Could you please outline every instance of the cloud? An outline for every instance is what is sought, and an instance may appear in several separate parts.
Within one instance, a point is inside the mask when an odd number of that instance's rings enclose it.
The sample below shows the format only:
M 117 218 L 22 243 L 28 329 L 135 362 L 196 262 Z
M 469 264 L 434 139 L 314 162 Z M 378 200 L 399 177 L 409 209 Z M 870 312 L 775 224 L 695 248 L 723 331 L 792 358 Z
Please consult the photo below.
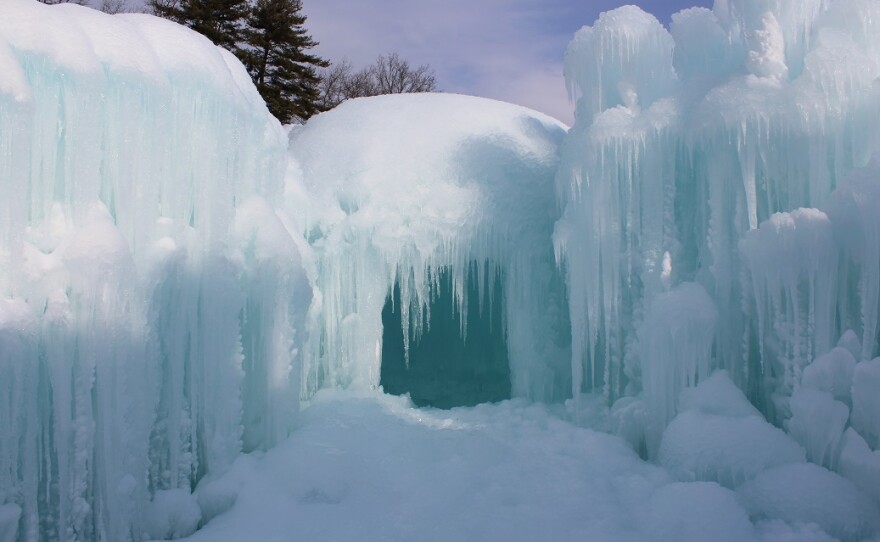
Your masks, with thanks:
M 568 101 L 563 74 L 562 61 L 567 44 L 579 28 L 593 23 L 600 12 L 613 9 L 627 3 L 636 3 L 657 16 L 661 22 L 668 23 L 671 13 L 692 5 L 710 5 L 710 0 L 303 0 L 308 32 L 320 43 L 316 52 L 332 61 L 350 60 L 357 68 L 369 65 L 381 54 L 396 52 L 415 65 L 428 64 L 436 71 L 440 90 L 488 97 L 512 102 L 542 111 L 569 124 L 573 122 L 574 105 Z M 145 0 L 128 0 L 134 8 L 142 7 Z
M 445 91 L 479 95 L 509 101 L 537 109 L 571 124 L 574 106 L 568 102 L 562 71 L 562 59 L 566 45 L 576 29 L 593 21 L 595 5 L 586 10 L 570 0 L 336 0 L 304 0 L 304 12 L 308 17 L 307 28 L 320 43 L 317 52 L 333 61 L 348 59 L 357 66 L 366 66 L 381 54 L 397 52 L 414 64 L 428 64 L 436 71 L 440 88 Z

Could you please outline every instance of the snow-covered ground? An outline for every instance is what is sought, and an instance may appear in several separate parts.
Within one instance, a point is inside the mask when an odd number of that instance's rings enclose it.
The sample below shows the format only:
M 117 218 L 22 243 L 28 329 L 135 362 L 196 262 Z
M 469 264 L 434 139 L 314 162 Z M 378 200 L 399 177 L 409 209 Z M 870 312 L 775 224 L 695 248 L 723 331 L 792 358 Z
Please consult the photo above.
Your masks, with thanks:
M 714 482 L 679 482 L 663 468 L 641 460 L 621 439 L 569 423 L 563 410 L 517 400 L 449 410 L 415 409 L 405 397 L 327 391 L 319 393 L 303 412 L 299 426 L 288 440 L 267 452 L 241 457 L 226 476 L 203 485 L 195 494 L 204 510 L 217 510 L 237 496 L 230 510 L 212 520 L 188 540 L 206 542 L 313 540 L 329 541 L 540 541 L 731 541 L 831 541 L 816 521 L 839 536 L 867 534 L 871 521 L 849 505 L 869 506 L 863 501 L 850 501 L 853 490 L 844 479 L 835 479 L 829 494 L 811 496 L 788 495 L 776 501 L 782 510 L 765 517 L 763 509 L 754 514 L 755 525 L 749 521 L 748 499 Z M 783 472 L 779 474 L 787 484 L 804 480 Z M 771 426 L 757 422 L 747 430 L 771 430 Z
M 630 515 L 646 499 L 647 491 L 669 480 L 662 470 L 640 461 L 634 452 L 616 438 L 576 427 L 555 417 L 546 407 L 515 401 L 448 410 L 414 409 L 405 398 L 386 395 L 359 396 L 322 391 L 302 414 L 301 424 L 289 440 L 259 457 L 242 457 L 227 477 L 235 477 L 243 484 L 234 507 L 191 537 L 193 541 L 288 540 L 292 532 L 302 540 L 583 540 L 595 537 L 612 540 L 635 540 L 640 526 Z M 210 483 L 198 497 L 213 493 Z

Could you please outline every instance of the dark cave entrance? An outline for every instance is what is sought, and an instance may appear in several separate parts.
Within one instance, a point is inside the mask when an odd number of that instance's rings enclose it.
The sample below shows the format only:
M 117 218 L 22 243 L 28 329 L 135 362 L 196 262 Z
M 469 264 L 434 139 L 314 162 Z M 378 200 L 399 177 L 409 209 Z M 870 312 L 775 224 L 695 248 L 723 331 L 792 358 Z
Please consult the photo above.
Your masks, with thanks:
M 441 269 L 436 284 L 431 293 L 430 310 L 430 321 L 419 337 L 414 336 L 409 325 L 410 341 L 409 364 L 406 363 L 400 305 L 400 289 L 397 283 L 387 299 L 382 313 L 383 340 L 380 382 L 386 393 L 400 395 L 409 393 L 414 404 L 444 409 L 509 399 L 511 392 L 510 371 L 504 317 L 503 273 L 496 272 L 494 281 L 488 280 L 488 273 L 484 273 L 482 289 L 476 264 L 470 266 L 467 276 L 467 322 L 465 338 L 461 333 L 461 313 L 455 305 L 451 273 L 446 269 Z

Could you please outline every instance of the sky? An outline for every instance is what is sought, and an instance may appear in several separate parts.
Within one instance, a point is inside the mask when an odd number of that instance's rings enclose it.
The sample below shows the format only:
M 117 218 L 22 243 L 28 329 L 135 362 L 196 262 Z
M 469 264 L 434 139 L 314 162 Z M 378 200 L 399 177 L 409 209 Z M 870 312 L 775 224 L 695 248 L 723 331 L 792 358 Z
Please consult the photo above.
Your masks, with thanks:
M 573 104 L 569 101 L 564 83 L 562 61 L 566 46 L 576 31 L 583 26 L 592 24 L 600 13 L 628 3 L 635 3 L 667 25 L 673 12 L 696 5 L 711 7 L 711 0 L 491 0 L 303 0 L 303 12 L 308 18 L 306 27 L 319 44 L 315 51 L 332 62 L 348 59 L 357 69 L 369 65 L 381 54 L 396 52 L 415 66 L 427 63 L 436 73 L 440 90 L 488 97 L 511 102 L 537 109 L 569 124 L 573 122 Z

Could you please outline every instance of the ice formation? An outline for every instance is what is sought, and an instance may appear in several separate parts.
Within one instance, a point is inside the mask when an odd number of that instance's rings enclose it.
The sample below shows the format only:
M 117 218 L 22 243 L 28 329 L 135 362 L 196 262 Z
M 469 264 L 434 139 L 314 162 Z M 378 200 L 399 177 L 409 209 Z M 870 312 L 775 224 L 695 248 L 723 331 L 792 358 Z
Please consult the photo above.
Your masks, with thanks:
M 878 289 L 876 220 L 878 164 L 869 160 L 878 149 L 876 120 L 880 103 L 880 34 L 877 2 L 850 0 L 797 2 L 717 1 L 713 9 L 693 8 L 675 14 L 669 31 L 635 6 L 603 14 L 594 26 L 580 30 L 566 53 L 566 73 L 577 102 L 577 120 L 565 142 L 556 187 L 564 209 L 554 235 L 557 253 L 566 268 L 572 331 L 572 371 L 574 396 L 599 389 L 612 402 L 638 395 L 654 420 L 645 423 L 648 450 L 655 449 L 658 437 L 651 424 L 665 425 L 674 413 L 677 392 L 722 367 L 758 408 L 778 424 L 792 415 L 788 400 L 799 387 L 805 369 L 811 381 L 848 369 L 807 369 L 814 359 L 827 354 L 846 330 L 855 330 L 862 347 L 855 359 L 868 360 L 876 354 Z M 706 292 L 698 297 L 674 295 L 684 287 Z M 667 348 L 656 348 L 658 332 L 670 342 Z M 715 326 L 705 315 L 717 313 Z M 829 384 L 839 395 L 841 384 Z
M 524 466 L 533 451 L 559 465 L 539 472 L 590 504 L 539 509 L 543 519 L 587 515 L 589 523 L 548 522 L 565 534 L 695 540 L 709 532 L 734 540 L 858 538 L 878 535 L 880 463 L 880 102 L 880 4 L 873 0 L 716 0 L 713 9 L 693 8 L 676 14 L 669 29 L 636 7 L 619 8 L 578 32 L 566 53 L 566 75 L 578 108 L 572 129 L 538 113 L 490 100 L 450 95 L 413 95 L 354 100 L 287 130 L 271 117 L 238 60 L 187 29 L 146 15 L 109 16 L 74 5 L 47 7 L 28 0 L 5 0 L 0 21 L 0 487 L 0 540 L 131 540 L 185 536 L 216 517 L 260 511 L 263 501 L 248 498 L 271 484 L 278 455 L 240 456 L 279 445 L 303 417 L 299 406 L 330 388 L 369 394 L 383 383 L 383 310 L 393 306 L 406 360 L 430 326 L 458 326 L 461 339 L 504 349 L 512 404 L 458 411 L 471 425 L 409 412 L 391 397 L 363 409 L 393 438 L 406 441 L 402 418 L 429 458 L 459 442 L 482 468 L 459 471 L 458 454 L 444 468 L 450 479 L 471 488 L 464 471 L 493 484 L 476 490 L 513 536 L 525 518 L 493 505 L 535 501 Z M 318 407 L 293 453 L 308 461 L 279 469 L 294 477 L 297 504 L 359 504 L 371 511 L 375 475 L 359 475 L 356 459 L 330 474 L 337 450 L 323 452 L 320 433 L 352 446 L 331 412 L 365 425 L 358 402 Z M 605 493 L 574 488 L 564 468 L 572 470 Z M 500 325 L 469 327 L 473 314 L 501 320 Z M 401 480 L 412 482 L 426 463 L 416 458 Z M 620 439 L 574 426 L 558 417 L 618 434 Z M 512 451 L 496 443 L 512 435 L 522 447 Z M 462 430 L 455 439 L 435 436 L 434 430 Z M 450 500 L 464 500 L 435 478 Z M 390 531 L 416 536 L 402 523 Z
M 565 370 L 568 354 L 564 290 L 549 241 L 555 218 L 555 200 L 552 188 L 564 126 L 541 114 L 501 102 L 456 95 L 404 95 L 349 101 L 294 130 L 291 135 L 292 168 L 288 178 L 287 215 L 300 218 L 297 226 L 308 238 L 317 260 L 317 290 L 321 292 L 320 314 L 311 328 L 304 372 L 310 391 L 327 386 L 373 388 L 380 383 L 382 311 L 387 296 L 397 284 L 406 348 L 436 316 L 427 313 L 446 272 L 451 280 L 452 309 L 460 313 L 464 333 L 468 304 L 493 304 L 494 281 L 502 279 L 503 317 L 507 333 L 513 395 L 556 401 L 567 396 L 571 383 Z M 467 286 L 476 274 L 477 291 Z
M 205 472 L 226 469 L 243 450 L 268 447 L 285 437 L 299 405 L 296 334 L 301 332 L 311 293 L 295 244 L 269 205 L 283 190 L 286 138 L 281 126 L 271 117 L 239 62 L 200 36 L 177 25 L 146 15 L 109 16 L 74 5 L 50 7 L 27 0 L 8 0 L 0 18 L 0 272 L 0 522 L 0 531 L 17 531 L 19 540 L 140 540 L 147 531 L 144 511 L 151 496 L 181 489 L 187 497 Z

